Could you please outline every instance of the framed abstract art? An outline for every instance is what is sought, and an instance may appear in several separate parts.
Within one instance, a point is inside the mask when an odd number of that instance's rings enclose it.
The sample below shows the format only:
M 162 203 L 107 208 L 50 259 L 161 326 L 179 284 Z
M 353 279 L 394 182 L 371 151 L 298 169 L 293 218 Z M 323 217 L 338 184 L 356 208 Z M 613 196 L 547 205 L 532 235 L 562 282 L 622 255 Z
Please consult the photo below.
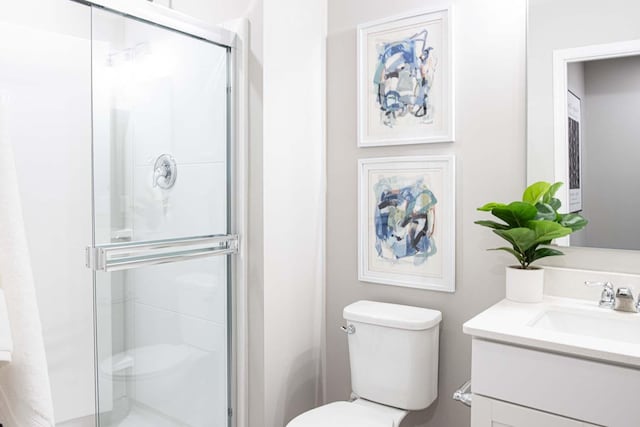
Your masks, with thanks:
M 447 7 L 439 9 L 414 13 L 362 24 L 358 28 L 358 147 L 442 142 L 454 141 L 454 106 L 452 36 L 450 21 L 451 8 Z
M 359 280 L 369 282 L 451 292 L 455 290 L 455 159 L 453 155 L 359 159 L 358 163 L 359 171 Z

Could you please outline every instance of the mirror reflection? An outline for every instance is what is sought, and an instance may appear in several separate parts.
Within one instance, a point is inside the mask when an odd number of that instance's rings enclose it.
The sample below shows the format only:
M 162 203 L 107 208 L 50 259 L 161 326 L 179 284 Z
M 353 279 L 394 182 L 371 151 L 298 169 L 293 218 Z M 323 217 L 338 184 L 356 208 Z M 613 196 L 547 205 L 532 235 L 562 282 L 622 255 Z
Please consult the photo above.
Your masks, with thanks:
M 599 60 L 574 62 L 567 65 L 567 90 L 569 170 L 569 210 L 578 211 L 591 220 L 589 226 L 572 236 L 571 244 L 579 246 L 631 249 L 638 249 L 640 245 L 640 229 L 637 225 L 637 219 L 640 212 L 640 200 L 635 191 L 640 183 L 640 143 L 640 55 Z
M 640 2 L 613 0 L 605 5 L 595 0 L 528 0 L 527 64 L 528 176 L 529 183 L 541 180 L 563 181 L 565 185 L 559 197 L 563 202 L 563 212 L 579 212 L 590 221 L 587 228 L 571 236 L 570 242 L 562 242 L 572 246 L 640 250 L 640 244 L 640 198 L 635 194 L 640 182 L 640 65 L 640 28 L 635 23 L 640 16 Z

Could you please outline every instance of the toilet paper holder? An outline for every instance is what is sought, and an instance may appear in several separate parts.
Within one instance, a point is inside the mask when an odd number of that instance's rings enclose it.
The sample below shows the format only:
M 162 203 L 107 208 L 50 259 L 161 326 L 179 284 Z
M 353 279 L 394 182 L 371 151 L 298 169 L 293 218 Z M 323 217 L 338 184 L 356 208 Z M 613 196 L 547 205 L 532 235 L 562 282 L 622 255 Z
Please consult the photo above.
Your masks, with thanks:
M 472 406 L 472 398 L 471 383 L 471 379 L 463 384 L 460 388 L 455 391 L 452 397 L 454 400 L 458 401 L 467 406 L 470 407 Z

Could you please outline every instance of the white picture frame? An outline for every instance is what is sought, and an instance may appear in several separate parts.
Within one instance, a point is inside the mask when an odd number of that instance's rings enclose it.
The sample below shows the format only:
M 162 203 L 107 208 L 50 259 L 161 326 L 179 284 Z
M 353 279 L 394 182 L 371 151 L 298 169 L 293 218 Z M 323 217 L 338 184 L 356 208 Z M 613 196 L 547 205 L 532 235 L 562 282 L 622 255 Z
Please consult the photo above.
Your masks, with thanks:
M 454 110 L 454 94 L 452 17 L 452 6 L 447 4 L 440 7 L 387 18 L 359 25 L 357 30 L 358 86 L 358 146 L 363 147 L 448 142 L 453 142 L 455 129 Z
M 448 292 L 455 292 L 455 157 L 451 155 L 368 158 L 358 160 L 358 198 L 359 202 L 358 217 L 358 277 L 359 281 Z

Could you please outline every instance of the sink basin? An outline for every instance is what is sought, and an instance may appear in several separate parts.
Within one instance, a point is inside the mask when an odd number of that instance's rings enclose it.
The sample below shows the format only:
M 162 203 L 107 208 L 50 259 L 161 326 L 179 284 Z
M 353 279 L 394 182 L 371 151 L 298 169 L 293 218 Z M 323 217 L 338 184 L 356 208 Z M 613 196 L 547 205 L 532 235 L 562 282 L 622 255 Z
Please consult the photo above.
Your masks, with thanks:
M 640 320 L 637 315 L 627 314 L 628 318 L 613 318 L 592 313 L 571 312 L 556 310 L 548 310 L 532 322 L 530 326 L 541 329 L 563 333 L 616 341 L 634 344 L 640 344 Z
M 463 325 L 464 332 L 477 338 L 501 342 L 597 360 L 630 366 L 640 370 L 640 313 L 625 313 L 599 307 L 595 301 L 577 300 L 557 297 L 545 296 L 542 303 L 527 304 L 504 300 L 474 317 Z

